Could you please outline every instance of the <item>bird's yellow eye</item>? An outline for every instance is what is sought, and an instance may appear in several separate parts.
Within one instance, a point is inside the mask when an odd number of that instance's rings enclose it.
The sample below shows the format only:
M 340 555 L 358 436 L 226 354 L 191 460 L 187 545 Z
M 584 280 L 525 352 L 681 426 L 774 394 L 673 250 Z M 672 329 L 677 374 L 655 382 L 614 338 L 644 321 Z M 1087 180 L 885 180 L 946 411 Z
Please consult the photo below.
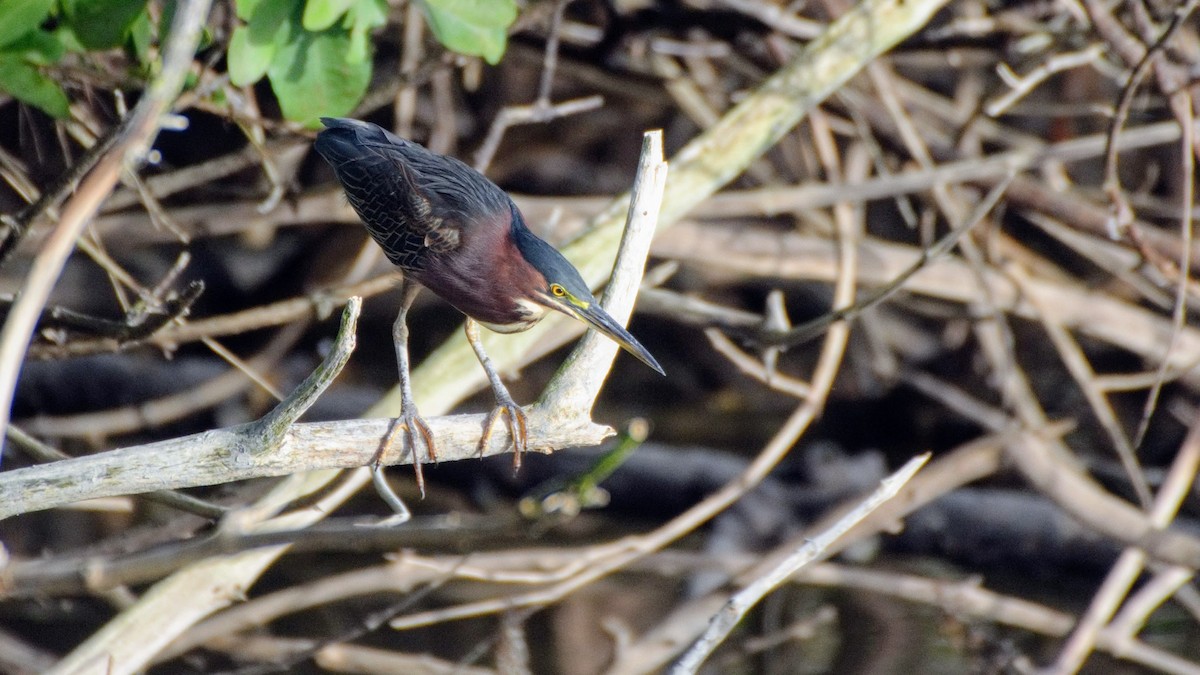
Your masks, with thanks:
M 551 284 L 551 290 L 552 294 L 557 297 L 562 297 L 566 295 L 565 289 L 561 286 L 557 284 Z

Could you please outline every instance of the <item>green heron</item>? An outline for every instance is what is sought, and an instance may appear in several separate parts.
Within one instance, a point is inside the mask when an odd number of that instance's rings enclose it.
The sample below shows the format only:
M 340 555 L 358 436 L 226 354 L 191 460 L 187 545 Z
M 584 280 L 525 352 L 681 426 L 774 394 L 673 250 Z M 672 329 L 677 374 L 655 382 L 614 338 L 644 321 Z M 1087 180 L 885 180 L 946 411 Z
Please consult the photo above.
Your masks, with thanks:
M 601 307 L 574 266 L 558 251 L 529 230 L 515 204 L 497 185 L 459 160 L 437 154 L 368 122 L 339 118 L 321 118 L 326 128 L 318 134 L 314 148 L 333 168 L 353 208 L 390 261 L 402 270 L 401 305 L 393 330 L 401 390 L 402 411 L 397 423 L 405 430 L 419 484 L 423 482 L 416 452 L 416 436 L 422 437 L 430 460 L 436 460 L 436 450 L 430 429 L 416 411 L 410 384 L 406 315 L 422 285 L 466 314 L 465 333 L 490 381 L 498 404 L 486 421 L 479 448 L 484 449 L 498 419 L 504 415 L 514 446 L 514 470 L 518 468 L 527 444 L 526 415 L 513 400 L 480 343 L 478 323 L 503 334 L 527 330 L 540 321 L 548 310 L 556 310 L 590 325 L 661 374 L 663 370 L 649 352 Z M 378 486 L 384 443 L 371 462 Z

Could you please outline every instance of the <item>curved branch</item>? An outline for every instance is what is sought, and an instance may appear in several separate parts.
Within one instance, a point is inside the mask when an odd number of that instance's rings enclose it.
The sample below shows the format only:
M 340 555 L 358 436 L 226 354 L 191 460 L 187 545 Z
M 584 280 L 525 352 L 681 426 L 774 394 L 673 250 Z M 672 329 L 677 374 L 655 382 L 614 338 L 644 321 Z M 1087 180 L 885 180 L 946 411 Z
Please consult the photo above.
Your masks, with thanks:
M 43 307 L 81 233 L 115 185 L 125 165 L 141 161 L 159 129 L 164 115 L 179 93 L 196 49 L 210 5 L 209 0 L 192 0 L 181 5 L 172 24 L 171 39 L 166 47 L 160 76 L 153 82 L 126 121 L 111 149 L 85 178 L 63 211 L 61 220 L 35 260 L 19 297 L 0 332 L 0 438 L 8 423 L 19 368 Z

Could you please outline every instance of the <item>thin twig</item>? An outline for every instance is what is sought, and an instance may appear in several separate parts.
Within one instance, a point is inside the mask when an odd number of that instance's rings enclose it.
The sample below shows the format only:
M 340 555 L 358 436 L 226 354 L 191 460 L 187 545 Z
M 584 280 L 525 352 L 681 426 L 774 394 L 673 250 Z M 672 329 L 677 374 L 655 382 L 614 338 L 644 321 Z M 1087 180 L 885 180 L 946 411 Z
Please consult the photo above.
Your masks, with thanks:
M 997 72 L 1010 88 L 1004 94 L 985 104 L 983 112 L 992 117 L 998 117 L 1020 100 L 1028 95 L 1039 85 L 1054 74 L 1089 64 L 1099 59 L 1104 50 L 1101 44 L 1094 44 L 1084 49 L 1073 52 L 1055 54 L 1025 75 L 1017 76 L 1004 63 L 997 65 Z
M 290 325 L 279 331 L 259 353 L 244 363 L 245 368 L 231 370 L 177 392 L 143 402 L 70 415 L 37 415 L 25 421 L 24 425 L 33 433 L 46 437 L 60 438 L 81 437 L 103 437 L 163 426 L 219 404 L 245 390 L 252 380 L 246 373 L 270 370 L 300 338 L 307 326 L 304 322 Z
M 3 216 L 0 220 L 0 224 L 6 228 L 0 235 L 0 263 L 4 262 L 20 242 L 36 219 L 56 206 L 77 183 L 83 177 L 92 169 L 99 160 L 109 152 L 119 137 L 119 129 L 114 129 L 89 148 L 86 153 L 67 170 L 63 172 L 53 185 L 41 194 L 36 201 L 26 207 L 14 217 Z
M 564 101 L 547 107 L 537 103 L 526 106 L 510 106 L 503 109 L 494 120 L 484 141 L 476 153 L 473 167 L 482 172 L 486 170 L 499 147 L 501 141 L 508 128 L 521 124 L 544 122 L 597 109 L 603 105 L 603 97 L 596 95 Z
M 768 276 L 773 279 L 834 279 L 837 271 L 831 260 L 836 247 L 823 238 L 748 226 L 734 232 L 722 225 L 704 225 L 691 222 L 676 226 L 655 241 L 655 254 L 727 272 Z M 1096 339 L 1126 349 L 1154 363 L 1165 358 L 1186 382 L 1200 382 L 1200 330 L 1185 328 L 1176 349 L 1165 355 L 1161 346 L 1169 339 L 1171 324 L 1159 314 L 1073 282 L 1033 278 L 1030 290 L 1039 294 L 1046 306 L 1054 309 L 1063 325 Z M 930 262 L 906 282 L 905 291 L 958 303 L 975 302 L 979 297 L 971 270 L 958 258 L 946 256 Z M 923 255 L 920 249 L 866 237 L 860 244 L 863 258 L 873 262 L 860 270 L 860 284 L 877 287 L 889 284 Z M 994 299 L 1004 310 L 1024 317 L 1037 318 L 1013 282 L 995 271 L 985 272 Z
M 927 453 L 910 459 L 903 467 L 882 481 L 880 487 L 837 521 L 834 525 L 812 539 L 777 564 L 772 564 L 771 568 L 753 572 L 757 579 L 729 599 L 719 612 L 711 618 L 708 629 L 677 662 L 671 671 L 676 675 L 684 675 L 697 672 L 704 661 L 728 635 L 741 619 L 769 593 L 777 588 L 810 563 L 824 556 L 830 545 L 890 499 L 902 488 L 931 457 Z
M 1178 9 L 1171 23 L 1156 42 L 1142 54 L 1131 72 L 1109 126 L 1105 158 L 1104 190 L 1112 202 L 1113 221 L 1111 234 L 1114 238 L 1127 232 L 1133 221 L 1133 212 L 1124 196 L 1117 171 L 1118 153 L 1116 142 L 1127 119 L 1140 83 L 1166 45 L 1186 22 L 1187 17 L 1200 6 L 1200 0 L 1188 0 L 1187 4 Z
M 1180 252 L 1178 266 L 1179 271 L 1172 313 L 1172 333 L 1164 351 L 1168 354 L 1176 348 L 1187 322 L 1189 294 L 1190 296 L 1193 229 L 1194 220 L 1192 208 L 1195 194 L 1195 181 L 1196 155 L 1192 149 L 1197 139 L 1192 96 L 1185 91 L 1174 93 L 1170 98 L 1170 104 L 1177 119 L 1181 119 L 1181 141 L 1180 154 L 1181 184 L 1180 195 L 1181 205 L 1179 222 L 1180 238 L 1185 244 Z M 1133 441 L 1134 448 L 1140 448 L 1148 430 L 1151 418 L 1157 406 L 1157 402 L 1166 381 L 1169 369 L 1165 358 L 1158 367 L 1158 376 L 1148 393 Z M 1192 2 L 1191 9 L 1195 8 L 1200 2 Z
M 1094 648 L 1099 633 L 1125 598 L 1143 570 L 1147 560 L 1147 552 L 1141 548 L 1126 548 L 1113 566 L 1100 589 L 1095 594 L 1087 611 L 1079 621 L 1050 670 L 1054 675 L 1068 675 L 1078 671 Z M 1200 417 L 1196 417 L 1190 430 L 1172 464 L 1167 478 L 1155 497 L 1147 518 L 1152 526 L 1158 529 L 1167 527 L 1190 490 L 1200 467 Z M 1127 631 L 1131 625 L 1127 617 L 1125 625 Z M 1125 637 L 1133 637 L 1126 632 Z
M 1116 414 L 1107 398 L 1094 381 L 1096 374 L 1083 351 L 1059 321 L 1056 315 L 1040 305 L 1036 295 L 1026 294 L 1068 371 L 1076 382 L 1108 436 L 1143 508 L 1148 507 L 1152 500 L 1150 488 L 1144 472 L 1136 456 L 1134 447 L 1125 433 Z M 1030 282 L 1028 275 L 1014 265 L 1007 270 L 1020 287 L 1025 288 Z
M 400 277 L 394 271 L 356 283 L 312 291 L 308 294 L 228 314 L 197 319 L 184 323 L 165 327 L 142 340 L 134 339 L 120 342 L 110 339 L 76 339 L 63 344 L 38 344 L 30 346 L 30 356 L 46 359 L 74 357 L 111 352 L 143 344 L 147 344 L 166 349 L 190 342 L 270 328 L 304 320 L 324 320 L 351 297 L 371 297 L 393 288 Z
M 973 213 L 959 226 L 953 229 L 929 247 L 922 250 L 918 259 L 881 288 L 849 307 L 830 312 L 777 335 L 763 336 L 762 345 L 790 347 L 805 343 L 820 334 L 834 322 L 854 319 L 867 310 L 885 301 L 902 290 L 911 278 L 934 261 L 948 253 L 961 239 L 968 232 L 984 220 L 1004 195 L 1010 182 L 1005 181 L 993 188 L 986 197 L 977 204 Z

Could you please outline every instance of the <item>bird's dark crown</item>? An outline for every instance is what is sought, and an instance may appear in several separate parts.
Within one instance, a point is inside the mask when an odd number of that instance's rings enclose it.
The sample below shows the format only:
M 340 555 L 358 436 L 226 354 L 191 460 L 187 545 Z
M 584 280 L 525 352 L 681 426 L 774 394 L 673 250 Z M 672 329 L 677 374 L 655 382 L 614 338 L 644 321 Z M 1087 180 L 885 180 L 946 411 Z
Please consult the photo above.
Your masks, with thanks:
M 527 262 L 537 270 L 546 279 L 546 289 L 552 284 L 559 284 L 569 293 L 577 299 L 590 303 L 595 301 L 589 288 L 576 268 L 556 249 L 529 230 L 517 208 L 512 205 L 512 234 L 515 244 Z

